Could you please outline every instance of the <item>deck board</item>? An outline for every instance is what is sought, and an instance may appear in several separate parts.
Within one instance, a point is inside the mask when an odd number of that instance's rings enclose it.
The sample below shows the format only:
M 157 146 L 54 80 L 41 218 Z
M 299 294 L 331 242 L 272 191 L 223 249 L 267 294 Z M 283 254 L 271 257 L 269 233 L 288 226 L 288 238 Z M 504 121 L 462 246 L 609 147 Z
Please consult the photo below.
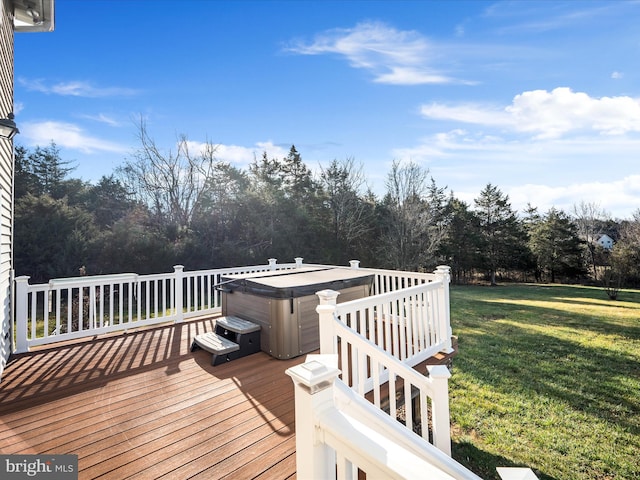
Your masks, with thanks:
M 38 349 L 11 359 L 0 383 L 0 452 L 4 454 L 78 454 L 80 479 L 224 478 L 295 478 L 295 440 L 293 383 L 284 370 L 303 361 L 305 356 L 290 360 L 277 360 L 261 352 L 213 368 L 210 354 L 202 350 L 191 353 L 189 349 L 194 336 L 214 329 L 214 319 L 203 319 L 189 322 Z

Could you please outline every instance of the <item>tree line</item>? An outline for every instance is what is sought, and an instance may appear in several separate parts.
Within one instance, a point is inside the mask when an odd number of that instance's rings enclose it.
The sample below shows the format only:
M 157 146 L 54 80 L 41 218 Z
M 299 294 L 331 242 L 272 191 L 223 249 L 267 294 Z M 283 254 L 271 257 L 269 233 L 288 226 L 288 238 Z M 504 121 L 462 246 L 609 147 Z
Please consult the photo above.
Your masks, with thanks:
M 62 158 L 55 144 L 30 150 L 18 145 L 15 149 L 15 207 L 14 250 L 16 275 L 29 275 L 35 284 L 52 278 L 125 272 L 156 273 L 169 271 L 177 263 L 191 270 L 265 263 L 269 257 L 288 263 L 297 255 L 312 263 L 345 264 L 358 258 L 364 266 L 429 272 L 442 263 L 452 267 L 452 281 L 462 283 L 483 279 L 493 284 L 500 280 L 552 282 L 603 282 L 616 292 L 621 286 L 640 284 L 640 208 L 630 219 L 612 220 L 596 204 L 580 203 L 569 213 L 557 209 L 541 212 L 531 205 L 523 212 L 514 211 L 507 196 L 496 186 L 488 183 L 470 205 L 459 199 L 445 187 L 439 187 L 426 169 L 414 163 L 393 162 L 387 175 L 385 195 L 378 197 L 369 189 L 362 165 L 351 158 L 332 161 L 328 167 L 313 172 L 293 145 L 285 158 L 270 158 L 265 152 L 244 170 L 216 157 L 216 145 L 209 143 L 193 152 L 187 137 L 179 137 L 175 151 L 162 151 L 141 124 L 139 130 L 139 148 L 112 173 L 93 184 L 71 177 L 74 167 Z M 616 240 L 613 249 L 607 251 L 595 242 L 602 233 Z

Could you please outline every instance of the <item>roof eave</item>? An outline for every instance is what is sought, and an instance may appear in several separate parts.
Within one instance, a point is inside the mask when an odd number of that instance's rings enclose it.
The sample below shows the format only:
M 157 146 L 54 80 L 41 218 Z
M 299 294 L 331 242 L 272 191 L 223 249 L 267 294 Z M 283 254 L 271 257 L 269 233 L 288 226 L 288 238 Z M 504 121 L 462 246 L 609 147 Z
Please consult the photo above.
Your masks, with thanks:
M 14 30 L 17 32 L 49 32 L 53 31 L 55 27 L 54 14 L 54 0 L 14 0 Z M 29 7 L 39 14 L 39 21 L 36 23 L 29 20 L 29 16 L 25 15 Z

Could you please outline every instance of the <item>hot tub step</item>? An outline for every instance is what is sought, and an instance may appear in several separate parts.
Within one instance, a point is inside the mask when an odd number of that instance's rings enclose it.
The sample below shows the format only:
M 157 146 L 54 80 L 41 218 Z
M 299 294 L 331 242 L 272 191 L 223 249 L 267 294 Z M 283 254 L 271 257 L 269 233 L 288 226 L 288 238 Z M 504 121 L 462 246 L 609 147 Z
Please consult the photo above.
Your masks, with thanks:
M 232 316 L 223 316 L 216 319 L 216 325 L 215 332 L 219 335 L 239 345 L 239 357 L 249 355 L 260 351 L 260 325 L 238 317 Z
M 221 317 L 216 320 L 216 327 L 215 332 L 210 332 L 199 335 L 195 337 L 191 346 L 191 351 L 200 348 L 212 354 L 212 365 L 217 365 L 242 357 L 255 353 L 260 352 L 260 326 L 252 322 L 236 317 Z
M 241 334 L 255 332 L 260 330 L 260 326 L 257 324 L 247 320 L 234 316 L 223 316 L 216 319 L 216 330 L 223 328 L 230 331 Z
M 191 346 L 191 350 L 192 352 L 200 348 L 212 354 L 212 365 L 218 365 L 226 362 L 238 357 L 236 354 L 240 351 L 240 346 L 236 343 L 214 332 L 208 332 L 195 337 Z

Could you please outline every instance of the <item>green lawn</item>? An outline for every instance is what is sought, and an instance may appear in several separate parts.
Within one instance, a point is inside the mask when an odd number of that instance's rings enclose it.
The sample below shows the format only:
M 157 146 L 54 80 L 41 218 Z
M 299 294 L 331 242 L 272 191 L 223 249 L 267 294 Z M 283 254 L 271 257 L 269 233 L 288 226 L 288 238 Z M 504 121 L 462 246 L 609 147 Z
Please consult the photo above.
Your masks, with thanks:
M 459 337 L 459 349 L 450 383 L 450 404 L 453 429 L 453 457 L 484 478 L 499 478 L 494 469 L 498 466 L 528 466 L 542 479 L 640 479 L 640 291 L 621 290 L 618 301 L 609 301 L 602 289 L 576 286 L 554 285 L 511 285 L 494 287 L 477 286 L 451 287 L 451 312 L 453 333 Z

